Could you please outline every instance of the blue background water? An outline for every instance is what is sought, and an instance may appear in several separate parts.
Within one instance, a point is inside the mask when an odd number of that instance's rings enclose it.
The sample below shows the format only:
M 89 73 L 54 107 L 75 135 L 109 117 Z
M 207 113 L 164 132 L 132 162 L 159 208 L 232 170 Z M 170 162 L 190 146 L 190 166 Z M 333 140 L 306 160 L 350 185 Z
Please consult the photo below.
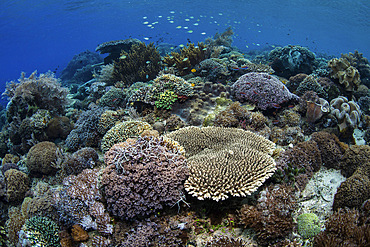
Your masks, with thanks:
M 217 31 L 222 32 L 230 25 L 235 32 L 234 45 L 244 50 L 259 49 L 267 45 L 285 45 L 289 44 L 306 46 L 316 53 L 323 52 L 337 57 L 342 53 L 354 52 L 355 48 L 370 58 L 370 0 L 334 0 L 330 1 L 314 0 L 280 0 L 250 1 L 245 0 L 169 1 L 163 0 L 129 1 L 82 0 L 78 1 L 54 0 L 10 1 L 0 0 L 0 91 L 4 90 L 5 82 L 19 78 L 21 70 L 30 75 L 36 68 L 39 72 L 54 71 L 60 72 L 74 55 L 86 50 L 94 51 L 98 44 L 107 41 L 134 37 L 146 42 L 155 41 L 161 41 L 176 44 L 185 44 L 189 38 L 192 42 L 203 41 L 206 37 L 214 35 Z

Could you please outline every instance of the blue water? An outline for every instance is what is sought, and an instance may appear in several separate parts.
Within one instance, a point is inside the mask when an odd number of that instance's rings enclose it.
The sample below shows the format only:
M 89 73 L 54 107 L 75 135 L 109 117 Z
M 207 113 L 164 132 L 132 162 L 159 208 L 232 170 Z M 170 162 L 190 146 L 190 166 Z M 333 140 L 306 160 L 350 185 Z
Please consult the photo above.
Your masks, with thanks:
M 342 53 L 352 52 L 357 49 L 367 57 L 370 57 L 370 0 L 335 0 L 331 1 L 311 0 L 270 0 L 260 1 L 234 0 L 222 1 L 218 0 L 206 1 L 168 1 L 162 0 L 128 1 L 81 0 L 80 1 L 50 0 L 14 1 L 0 0 L 0 91 L 4 90 L 5 82 L 19 78 L 21 70 L 29 74 L 36 70 L 40 72 L 53 71 L 60 72 L 74 55 L 86 50 L 94 51 L 98 44 L 107 41 L 134 37 L 146 42 L 165 42 L 177 45 L 186 43 L 188 39 L 194 42 L 202 41 L 207 37 L 223 31 L 229 26 L 233 28 L 235 35 L 233 44 L 243 50 L 261 49 L 267 45 L 285 45 L 289 44 L 306 46 L 314 52 L 338 56 Z

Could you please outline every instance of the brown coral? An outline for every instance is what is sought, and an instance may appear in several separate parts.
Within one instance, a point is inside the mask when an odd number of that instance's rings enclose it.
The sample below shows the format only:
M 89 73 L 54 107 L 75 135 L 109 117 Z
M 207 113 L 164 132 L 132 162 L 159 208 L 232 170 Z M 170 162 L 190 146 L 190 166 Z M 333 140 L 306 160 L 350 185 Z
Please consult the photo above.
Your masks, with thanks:
M 89 237 L 88 233 L 79 225 L 75 224 L 76 225 L 73 225 L 71 232 L 72 237 L 74 241 L 79 242 L 86 241 Z
M 37 144 L 32 147 L 29 151 L 27 155 L 26 163 L 27 167 L 32 174 L 36 174 L 37 175 L 42 174 L 46 174 L 47 175 L 55 173 L 58 169 L 53 164 L 57 158 L 57 147 L 54 143 L 46 141 Z
M 343 156 L 343 160 L 341 164 L 341 169 L 342 173 L 345 177 L 349 177 L 355 172 L 357 168 L 362 167 L 366 165 L 368 166 L 367 171 L 366 171 L 369 177 L 370 175 L 370 170 L 369 172 L 370 167 L 368 162 L 370 159 L 370 146 L 366 145 L 353 145 L 346 149 L 346 150 Z
M 11 169 L 6 171 L 4 175 L 6 180 L 6 198 L 8 202 L 17 202 L 22 201 L 25 195 L 29 188 L 29 180 L 28 176 L 24 173 L 18 170 L 14 169 Z
M 351 66 L 350 62 L 345 58 L 333 58 L 335 59 L 331 59 L 328 63 L 328 68 L 329 66 L 332 70 L 332 77 L 339 80 L 339 83 L 343 85 L 344 86 L 346 91 L 354 91 L 359 85 L 361 81 L 359 72 L 355 67 Z

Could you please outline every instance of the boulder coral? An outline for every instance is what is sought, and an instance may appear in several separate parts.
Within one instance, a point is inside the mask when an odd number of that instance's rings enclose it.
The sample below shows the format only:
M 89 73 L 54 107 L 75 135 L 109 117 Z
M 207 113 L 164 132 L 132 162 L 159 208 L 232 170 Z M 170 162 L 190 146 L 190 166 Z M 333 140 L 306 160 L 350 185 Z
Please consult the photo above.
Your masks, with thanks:
M 298 96 L 290 92 L 286 86 L 277 78 L 267 73 L 250 72 L 242 76 L 231 86 L 232 92 L 235 98 L 242 103 L 247 101 L 248 102 L 256 105 L 256 107 L 262 110 L 266 110 L 268 108 L 280 108 L 280 104 L 282 104 L 291 100 L 298 100 Z
M 361 116 L 362 112 L 361 113 L 360 106 L 354 101 L 349 101 L 346 97 L 342 96 L 340 96 L 330 101 L 330 113 L 336 117 L 338 121 L 338 125 L 340 132 L 344 131 L 348 128 L 354 128 L 359 124 L 361 120 Z
M 56 166 L 55 162 L 57 158 L 57 153 L 58 147 L 52 142 L 45 141 L 37 144 L 32 147 L 29 151 L 27 155 L 26 161 L 26 165 L 30 172 L 35 175 L 49 175 L 53 174 L 60 168 Z
M 18 203 L 22 201 L 25 196 L 26 193 L 29 189 L 29 179 L 27 175 L 21 171 L 14 169 L 9 169 L 4 174 L 6 185 L 5 197 L 8 202 L 14 202 Z

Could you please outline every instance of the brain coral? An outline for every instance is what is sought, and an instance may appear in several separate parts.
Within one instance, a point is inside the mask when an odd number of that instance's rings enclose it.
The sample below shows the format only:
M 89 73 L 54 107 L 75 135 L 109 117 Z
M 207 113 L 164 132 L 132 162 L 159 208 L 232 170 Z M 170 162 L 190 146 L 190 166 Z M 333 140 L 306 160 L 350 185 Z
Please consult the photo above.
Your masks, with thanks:
M 104 152 L 108 151 L 113 145 L 117 143 L 126 141 L 127 138 L 131 137 L 138 136 L 145 130 L 152 130 L 152 129 L 151 125 L 145 122 L 139 121 L 126 121 L 124 122 L 118 123 L 109 130 L 107 132 L 104 136 L 101 142 L 101 150 Z
M 183 184 L 188 174 L 188 170 L 185 157 L 181 155 L 181 150 L 174 146 L 162 137 L 147 137 L 141 137 L 136 140 L 128 139 L 128 143 L 115 145 L 106 153 L 105 158 L 107 164 L 112 164 L 107 166 L 103 171 L 101 183 L 103 187 L 109 210 L 113 215 L 128 219 L 140 216 L 144 216 L 157 211 L 166 206 L 173 206 L 181 201 L 183 194 Z
M 299 99 L 296 95 L 291 93 L 288 89 L 280 80 L 273 76 L 267 73 L 262 73 L 252 72 L 244 75 L 240 77 L 231 87 L 234 96 L 238 101 L 243 102 L 247 101 L 256 105 L 260 109 L 265 110 L 268 108 L 280 108 L 279 104 L 284 103 L 292 99 Z
M 186 190 L 191 194 L 201 200 L 206 198 L 210 198 L 217 201 L 227 199 L 229 195 L 236 196 L 245 196 L 250 194 L 256 190 L 263 182 L 273 174 L 276 168 L 275 162 L 269 155 L 275 149 L 275 144 L 264 138 L 249 131 L 245 131 L 240 129 L 216 127 L 206 127 L 202 128 L 194 127 L 187 127 L 171 133 L 165 136 L 177 141 L 184 147 L 189 163 L 190 175 L 188 179 L 185 183 Z
M 27 155 L 26 163 L 27 167 L 31 173 L 36 174 L 47 174 L 45 175 L 56 173 L 57 169 L 54 165 L 54 163 L 57 157 L 57 146 L 53 143 L 51 142 L 45 141 L 37 144 L 32 147 L 29 151 Z

